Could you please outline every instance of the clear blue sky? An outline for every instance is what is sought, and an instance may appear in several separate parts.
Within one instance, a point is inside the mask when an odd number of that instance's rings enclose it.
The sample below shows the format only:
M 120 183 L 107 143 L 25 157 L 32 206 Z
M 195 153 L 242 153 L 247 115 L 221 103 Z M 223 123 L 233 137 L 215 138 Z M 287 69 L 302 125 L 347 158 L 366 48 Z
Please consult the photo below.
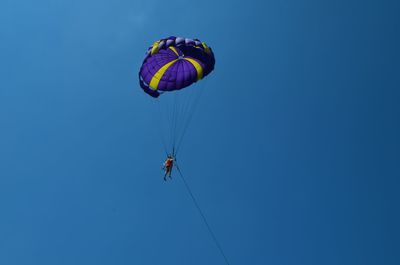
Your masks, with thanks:
M 224 263 L 178 177 L 164 184 L 160 167 L 164 156 L 155 121 L 154 100 L 142 92 L 138 84 L 137 73 L 147 47 L 157 39 L 171 35 L 200 38 L 213 47 L 217 61 L 215 71 L 209 77 L 197 112 L 186 136 L 180 155 L 180 165 L 232 265 L 400 264 L 399 244 L 400 108 L 399 4 L 394 1 L 297 1 L 293 0 L 277 1 L 226 1 L 38 0 L 2 0 L 0 4 L 0 264 L 12 265 L 163 264 L 217 265 Z

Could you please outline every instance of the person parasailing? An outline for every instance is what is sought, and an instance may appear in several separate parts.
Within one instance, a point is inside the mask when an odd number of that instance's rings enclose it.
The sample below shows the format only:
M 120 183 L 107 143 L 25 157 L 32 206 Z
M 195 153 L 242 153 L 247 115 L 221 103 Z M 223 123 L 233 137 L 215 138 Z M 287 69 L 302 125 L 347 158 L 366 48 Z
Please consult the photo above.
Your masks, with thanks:
M 165 115 L 168 119 L 162 119 L 166 124 L 167 130 L 160 130 L 161 137 L 163 141 L 164 148 L 167 153 L 170 148 L 165 148 L 171 146 L 173 150 L 172 154 L 169 154 L 163 165 L 163 170 L 165 170 L 164 180 L 171 179 L 171 175 L 176 155 L 179 150 L 187 128 L 197 105 L 197 103 L 203 89 L 198 88 L 186 90 L 186 88 L 202 80 L 214 70 L 215 64 L 215 58 L 212 48 L 198 39 L 185 38 L 172 36 L 155 41 L 147 50 L 138 74 L 140 88 L 150 96 L 156 99 L 157 105 L 163 104 L 166 107 L 160 116 Z M 169 143 L 165 142 L 164 138 L 171 138 Z M 172 98 L 171 93 L 175 94 Z M 173 106 L 171 101 L 173 99 Z
M 172 179 L 172 175 L 171 177 L 172 171 L 172 167 L 173 169 L 175 159 L 174 158 L 172 155 L 167 155 L 167 157 L 165 161 L 164 160 L 163 169 L 165 171 L 164 180 L 165 182 L 167 179 L 168 176 L 171 180 Z

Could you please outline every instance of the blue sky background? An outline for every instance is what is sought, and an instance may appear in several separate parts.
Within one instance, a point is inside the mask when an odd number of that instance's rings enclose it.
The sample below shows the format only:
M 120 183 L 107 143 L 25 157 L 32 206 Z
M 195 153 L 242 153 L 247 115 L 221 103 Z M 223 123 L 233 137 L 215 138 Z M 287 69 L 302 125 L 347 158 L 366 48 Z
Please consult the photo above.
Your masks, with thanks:
M 138 85 L 137 74 L 147 47 L 157 39 L 171 35 L 200 38 L 213 47 L 217 60 L 215 72 L 209 76 L 197 112 L 186 136 L 179 158 L 181 168 L 232 264 L 265 265 L 332 264 L 400 264 L 399 194 L 400 158 L 399 92 L 400 70 L 399 4 L 395 1 L 260 1 L 217 1 L 39 0 L 1 0 L 0 9 L 0 264 L 14 265 L 95 264 L 131 264 L 144 265 L 167 264 L 220 264 L 224 263 L 178 177 L 164 184 L 160 167 L 164 156 L 155 121 L 154 100 L 142 92 Z

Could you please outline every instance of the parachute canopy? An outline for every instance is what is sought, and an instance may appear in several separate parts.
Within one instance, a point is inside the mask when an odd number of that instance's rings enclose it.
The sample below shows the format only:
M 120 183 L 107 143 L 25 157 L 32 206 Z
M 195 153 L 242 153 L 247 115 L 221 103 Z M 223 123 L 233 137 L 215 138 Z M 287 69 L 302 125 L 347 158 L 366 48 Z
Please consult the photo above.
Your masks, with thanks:
M 156 41 L 148 50 L 145 58 L 139 72 L 139 81 L 142 88 L 146 93 L 153 97 L 157 97 L 164 92 L 178 90 L 189 86 L 206 76 L 214 69 L 215 61 L 214 55 L 211 48 L 205 43 L 197 39 L 191 39 L 171 36 L 167 38 Z

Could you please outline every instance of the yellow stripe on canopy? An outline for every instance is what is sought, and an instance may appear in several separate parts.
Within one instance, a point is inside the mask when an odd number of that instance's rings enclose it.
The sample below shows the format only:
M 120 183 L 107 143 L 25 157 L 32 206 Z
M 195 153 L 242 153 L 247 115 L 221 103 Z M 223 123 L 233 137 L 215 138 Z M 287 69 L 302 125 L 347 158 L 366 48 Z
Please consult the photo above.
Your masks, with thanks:
M 179 53 L 177 51 L 175 47 L 171 46 L 169 47 L 178 57 L 179 55 Z
M 158 89 L 158 85 L 163 75 L 171 65 L 177 61 L 179 60 L 177 59 L 176 59 L 164 65 L 155 73 L 150 82 L 149 86 L 152 90 L 156 90 Z
M 187 57 L 184 58 L 184 59 L 190 62 L 195 68 L 197 72 L 197 80 L 198 80 L 202 79 L 203 75 L 203 70 L 201 65 L 195 60 L 191 58 Z
M 204 49 L 207 54 L 211 54 L 210 48 L 209 48 L 205 42 L 202 42 L 202 45 Z
M 152 55 L 158 52 L 158 46 L 160 42 L 161 41 L 156 41 L 152 46 L 151 55 Z

